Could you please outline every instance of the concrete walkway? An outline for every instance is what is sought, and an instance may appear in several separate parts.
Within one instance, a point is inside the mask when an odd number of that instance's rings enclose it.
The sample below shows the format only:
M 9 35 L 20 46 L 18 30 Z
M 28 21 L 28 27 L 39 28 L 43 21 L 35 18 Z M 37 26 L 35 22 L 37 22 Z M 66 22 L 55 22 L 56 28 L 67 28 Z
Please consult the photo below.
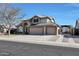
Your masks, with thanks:
M 74 43 L 74 42 L 70 42 L 70 40 L 72 41 L 74 40 L 70 38 L 69 41 L 70 43 L 66 42 L 64 42 L 62 41 L 64 37 L 61 35 L 58 36 L 54 35 L 12 35 L 10 36 L 0 36 L 0 40 L 9 41 L 18 42 L 27 43 L 40 44 L 46 45 L 57 46 L 70 47 L 75 48 L 79 48 L 79 44 Z

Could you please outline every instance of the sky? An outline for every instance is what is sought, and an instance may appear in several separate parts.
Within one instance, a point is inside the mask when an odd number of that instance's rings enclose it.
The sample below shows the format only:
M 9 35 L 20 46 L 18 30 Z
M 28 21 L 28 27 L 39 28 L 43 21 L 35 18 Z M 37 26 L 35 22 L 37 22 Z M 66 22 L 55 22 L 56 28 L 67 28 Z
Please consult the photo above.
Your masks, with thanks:
M 23 18 L 27 19 L 35 15 L 42 15 L 54 17 L 55 20 L 57 24 L 62 25 L 70 25 L 75 26 L 76 20 L 78 20 L 79 16 L 79 4 L 77 3 L 13 3 L 12 6 L 17 7 L 21 9 L 22 9 L 22 14 L 25 14 L 25 17 Z

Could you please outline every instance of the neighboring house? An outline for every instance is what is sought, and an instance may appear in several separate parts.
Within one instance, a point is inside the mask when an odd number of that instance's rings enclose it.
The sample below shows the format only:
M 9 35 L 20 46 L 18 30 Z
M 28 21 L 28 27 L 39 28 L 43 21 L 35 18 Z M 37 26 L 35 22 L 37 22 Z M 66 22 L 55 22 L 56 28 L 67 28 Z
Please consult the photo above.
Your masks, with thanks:
M 6 34 L 7 30 L 5 26 L 4 25 L 0 25 L 0 34 Z
M 0 33 L 4 34 L 8 34 L 8 29 L 9 25 L 0 25 Z M 11 35 L 13 32 L 17 32 L 14 30 L 17 30 L 17 27 L 14 25 L 12 25 L 10 31 Z
M 35 15 L 37 16 L 34 16 L 31 18 L 27 20 L 23 20 L 21 24 L 22 28 L 23 26 L 23 31 L 26 32 L 27 32 L 32 35 L 58 35 L 60 33 L 60 29 L 59 25 L 56 24 L 54 18 L 53 17 L 45 16 L 41 16 Z
M 70 25 L 61 25 L 62 34 L 73 34 L 73 27 Z
M 4 33 L 4 26 L 2 25 L 0 25 L 0 33 Z
M 75 28 L 74 29 L 74 33 L 75 35 L 79 35 L 79 20 L 76 20 Z

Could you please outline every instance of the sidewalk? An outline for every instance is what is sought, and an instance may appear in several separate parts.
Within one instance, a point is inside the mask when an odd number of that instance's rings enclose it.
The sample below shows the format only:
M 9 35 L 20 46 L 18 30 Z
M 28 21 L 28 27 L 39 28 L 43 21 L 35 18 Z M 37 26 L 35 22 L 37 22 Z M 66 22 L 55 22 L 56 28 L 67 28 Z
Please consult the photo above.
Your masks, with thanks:
M 75 48 L 79 48 L 79 44 L 74 43 L 70 42 L 71 43 L 62 42 L 63 38 L 63 36 L 61 35 L 57 36 L 51 35 L 10 35 L 12 36 L 7 37 L 9 36 L 0 36 L 0 40 L 7 41 L 17 42 L 28 43 L 40 44 L 47 45 L 57 46 L 70 47 Z

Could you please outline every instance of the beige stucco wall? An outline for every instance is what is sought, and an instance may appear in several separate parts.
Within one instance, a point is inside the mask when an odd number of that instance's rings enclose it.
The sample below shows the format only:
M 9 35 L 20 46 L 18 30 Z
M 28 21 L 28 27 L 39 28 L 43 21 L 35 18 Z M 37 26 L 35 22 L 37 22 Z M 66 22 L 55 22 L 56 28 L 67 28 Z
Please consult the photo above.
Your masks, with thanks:
M 56 31 L 57 35 L 60 34 L 61 34 L 61 30 L 58 26 L 57 29 L 57 33 Z
M 47 23 L 51 20 L 47 19 L 42 19 L 41 18 L 40 23 Z
M 34 19 L 32 19 L 32 23 L 34 24 L 41 23 L 47 23 L 51 21 L 50 19 L 39 19 L 39 22 L 34 22 Z

